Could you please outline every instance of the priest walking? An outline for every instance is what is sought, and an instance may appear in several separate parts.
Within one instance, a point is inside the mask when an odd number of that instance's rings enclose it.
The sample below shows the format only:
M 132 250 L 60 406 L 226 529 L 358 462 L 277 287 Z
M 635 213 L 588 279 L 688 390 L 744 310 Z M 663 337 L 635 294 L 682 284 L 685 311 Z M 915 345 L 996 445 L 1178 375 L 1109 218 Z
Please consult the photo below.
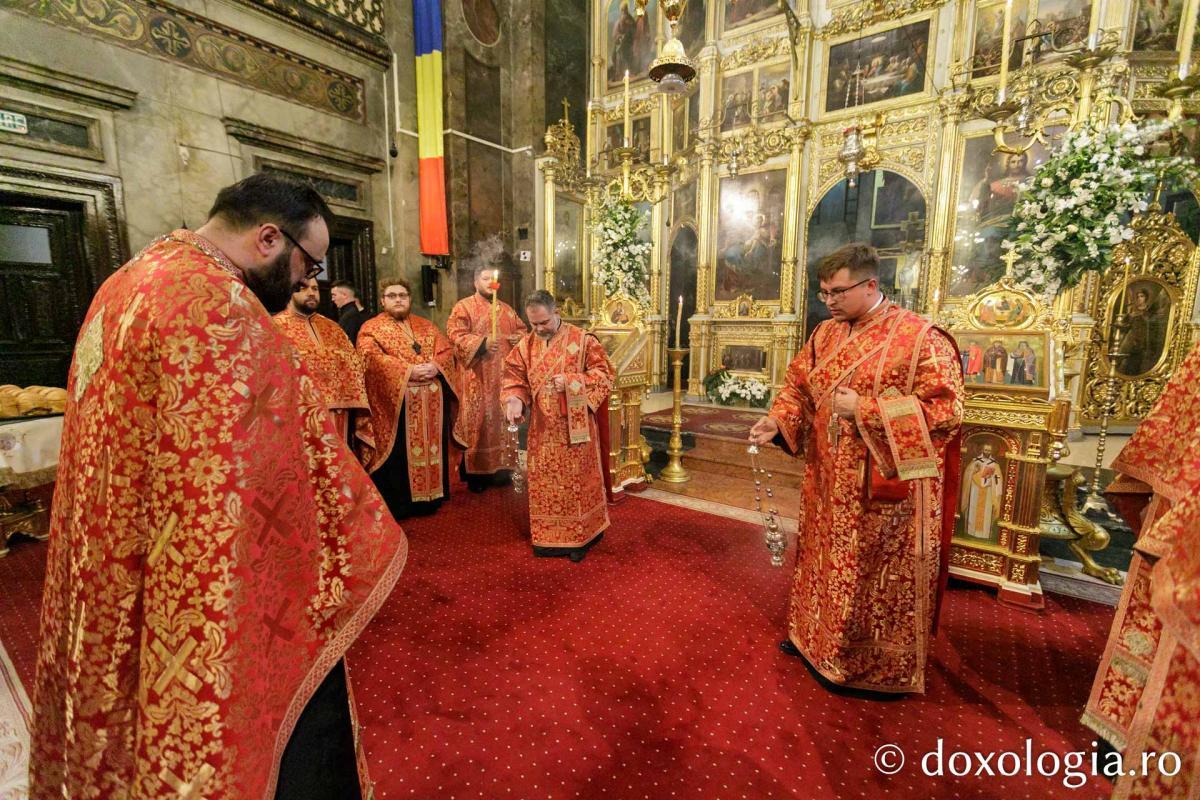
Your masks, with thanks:
M 480 266 L 475 271 L 475 293 L 455 304 L 447 324 L 447 335 L 453 345 L 461 370 L 461 408 L 458 423 L 458 437 L 468 445 L 462 464 L 462 474 L 472 492 L 481 492 L 493 481 L 505 483 L 509 471 L 504 468 L 504 417 L 500 404 L 500 387 L 504 360 L 515 345 L 528 330 L 512 307 L 495 297 L 499 275 L 498 269 Z
M 751 441 L 760 445 L 775 441 L 791 453 L 805 455 L 796 567 L 790 598 L 788 638 L 779 646 L 788 654 L 803 657 L 822 677 L 839 686 L 885 693 L 924 692 L 926 661 L 957 497 L 958 459 L 957 435 L 962 415 L 962 367 L 956 343 L 931 323 L 885 299 L 878 289 L 878 257 L 871 246 L 854 242 L 826 257 L 819 266 L 820 298 L 828 306 L 833 318 L 819 325 L 788 369 L 784 386 L 770 410 L 751 430 Z
M 287 308 L 274 316 L 274 322 L 298 350 L 332 418 L 342 440 L 350 444 L 351 417 L 355 409 L 366 411 L 368 407 L 364 377 L 364 363 L 340 325 L 316 312 L 320 301 L 319 287 L 316 278 L 305 278 L 293 294 Z
M 603 413 L 616 373 L 602 344 L 592 334 L 561 320 L 552 295 L 540 289 L 525 299 L 525 312 L 532 331 L 506 356 L 501 391 L 507 421 L 520 422 L 529 417 L 528 454 L 528 487 L 532 546 L 536 556 L 567 556 L 573 561 L 580 562 L 608 528 L 607 500 L 601 453 L 608 443 L 602 441 L 597 413 Z
M 366 384 L 371 416 L 359 419 L 357 428 L 361 458 L 396 518 L 432 513 L 449 495 L 450 450 L 455 444 L 452 432 L 457 411 L 457 379 L 453 352 L 449 341 L 433 322 L 411 314 L 411 285 L 405 280 L 393 280 L 382 286 L 383 312 L 364 323 L 358 334 L 358 348 L 366 361 Z

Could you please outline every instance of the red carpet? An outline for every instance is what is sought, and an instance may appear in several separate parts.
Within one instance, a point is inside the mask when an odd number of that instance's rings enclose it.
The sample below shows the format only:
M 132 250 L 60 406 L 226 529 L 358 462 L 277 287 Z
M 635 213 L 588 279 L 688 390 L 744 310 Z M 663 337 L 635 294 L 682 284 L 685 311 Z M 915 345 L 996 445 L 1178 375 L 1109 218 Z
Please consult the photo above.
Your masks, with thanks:
M 747 438 L 750 428 L 766 413 L 765 409 L 743 409 L 709 405 L 683 404 L 682 409 L 682 432 L 743 440 Z M 642 426 L 659 430 L 670 431 L 672 424 L 672 411 L 670 409 L 642 416 Z
M 1102 778 L 1090 778 L 1083 789 L 1068 789 L 1062 777 L 1017 776 L 925 777 L 920 760 L 942 740 L 946 760 L 955 750 L 1024 753 L 1029 738 L 1033 754 L 1091 750 L 1092 734 L 1077 723 L 1114 609 L 1053 595 L 1040 616 L 1004 608 L 987 591 L 965 587 L 951 592 L 931 661 L 928 694 L 885 703 L 837 696 L 820 687 L 799 662 L 778 652 L 791 569 L 772 569 L 757 529 L 753 526 L 636 498 L 612 509 L 613 529 L 584 563 L 532 558 L 494 491 L 480 497 L 461 492 L 436 516 L 406 523 L 412 547 L 409 566 L 380 614 L 351 651 L 350 664 L 377 798 L 741 798 L 1033 798 L 1107 796 L 1111 786 Z M 888 742 L 901 746 L 909 761 L 895 777 L 884 777 L 873 767 L 874 752 Z
M 951 591 L 931 661 L 928 694 L 885 703 L 839 696 L 822 689 L 798 661 L 779 654 L 790 569 L 772 569 L 756 527 L 634 497 L 612 510 L 613 529 L 584 563 L 532 558 L 503 507 L 504 493 L 494 490 L 480 497 L 460 490 L 438 516 L 407 521 L 412 556 L 396 590 L 349 656 L 377 798 L 916 798 L 1091 798 L 1107 796 L 1111 786 L 1100 777 L 1073 791 L 1057 776 L 979 777 L 925 777 L 920 760 L 942 740 L 946 759 L 957 750 L 1024 753 L 1027 738 L 1034 754 L 1089 750 L 1093 736 L 1077 722 L 1114 610 L 1053 595 L 1040 616 L 1004 608 L 987 591 L 965 587 Z M 28 687 L 32 687 L 38 608 L 46 545 L 20 540 L 0 563 L 0 637 Z M 875 751 L 888 742 L 901 746 L 908 762 L 894 777 L 884 777 L 872 766 Z
M 0 640 L 12 661 L 27 692 L 32 693 L 34 675 L 36 666 L 40 608 L 48 545 L 19 535 L 10 540 L 10 553 L 0 560 Z

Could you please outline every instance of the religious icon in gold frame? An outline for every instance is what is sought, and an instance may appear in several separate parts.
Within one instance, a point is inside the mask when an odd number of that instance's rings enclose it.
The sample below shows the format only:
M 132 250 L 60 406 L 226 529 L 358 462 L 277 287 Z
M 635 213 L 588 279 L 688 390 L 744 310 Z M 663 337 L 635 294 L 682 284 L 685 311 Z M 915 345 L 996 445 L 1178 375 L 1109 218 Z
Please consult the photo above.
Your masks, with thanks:
M 931 20 L 927 19 L 910 24 L 832 45 L 828 51 L 824 108 L 827 113 L 925 92 L 928 82 L 927 69 L 930 51 Z

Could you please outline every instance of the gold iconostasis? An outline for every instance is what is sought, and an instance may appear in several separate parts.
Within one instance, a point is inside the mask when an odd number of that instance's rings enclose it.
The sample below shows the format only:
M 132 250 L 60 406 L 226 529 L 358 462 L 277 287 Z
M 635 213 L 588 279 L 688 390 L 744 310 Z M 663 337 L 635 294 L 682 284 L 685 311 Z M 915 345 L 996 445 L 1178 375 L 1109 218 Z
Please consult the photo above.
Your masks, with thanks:
M 687 394 L 701 396 L 704 376 L 721 367 L 780 386 L 788 361 L 827 310 L 816 298 L 815 264 L 846 241 L 864 240 L 878 247 L 882 260 L 881 285 L 891 300 L 936 317 L 969 301 L 1006 275 L 1001 246 L 1022 183 L 1051 150 L 1083 80 L 1069 54 L 1108 36 L 1117 52 L 1090 74 L 1099 90 L 1124 97 L 1138 116 L 1165 116 L 1169 104 L 1152 90 L 1176 73 L 1183 17 L 1196 14 L 1200 0 L 914 0 L 832 3 L 814 19 L 804 4 L 787 11 L 774 0 L 686 0 L 676 33 L 699 72 L 683 94 L 663 95 L 646 75 L 668 34 L 656 1 L 640 13 L 634 0 L 593 0 L 589 129 L 575 132 L 565 120 L 547 131 L 547 153 L 540 161 L 539 244 L 544 282 L 576 320 L 595 321 L 602 299 L 590 280 L 590 220 L 605 179 L 620 179 L 619 149 L 626 136 L 635 153 L 631 197 L 647 214 L 646 240 L 651 241 L 650 304 L 642 316 L 650 337 L 652 386 L 668 383 L 666 350 L 680 295 L 684 298 L 683 340 L 688 343 Z M 1168 186 L 1160 205 L 1177 218 L 1176 233 L 1154 232 L 1162 252 L 1147 257 L 1129 297 L 1140 324 L 1117 370 L 1127 381 L 1113 423 L 1134 422 L 1193 335 L 1199 215 L 1192 191 Z M 972 365 L 998 344 L 1005 351 L 1006 375 L 987 379 L 1015 386 L 1048 385 L 1071 397 L 1075 427 L 1095 420 L 1094 397 L 1104 365 L 1088 348 L 1089 332 L 1113 304 L 1115 281 L 1095 277 L 1059 299 L 1053 308 L 1064 335 L 1045 351 L 1017 335 L 964 344 L 964 365 Z M 997 101 L 1007 18 L 1010 46 L 1007 68 L 1039 76 L 1037 92 L 1061 100 L 1044 118 L 1011 124 L 1003 138 L 1013 152 L 998 152 L 993 122 L 983 116 Z M 625 71 L 630 74 L 629 131 L 625 131 Z M 1188 99 L 1183 108 L 1189 118 L 1200 112 L 1200 101 Z M 1147 394 L 1138 381 L 1144 376 L 1158 382 Z

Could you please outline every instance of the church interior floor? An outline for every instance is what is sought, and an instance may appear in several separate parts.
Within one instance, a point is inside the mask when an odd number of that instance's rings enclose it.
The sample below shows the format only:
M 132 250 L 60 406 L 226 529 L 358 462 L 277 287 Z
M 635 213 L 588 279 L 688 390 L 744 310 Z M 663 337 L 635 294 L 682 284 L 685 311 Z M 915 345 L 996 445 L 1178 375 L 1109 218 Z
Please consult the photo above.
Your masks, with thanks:
M 779 652 L 792 569 L 771 568 L 758 525 L 650 499 L 657 490 L 611 507 L 612 528 L 584 562 L 532 558 L 503 489 L 478 495 L 459 491 L 437 515 L 405 521 L 412 554 L 396 589 L 347 657 L 376 798 L 768 798 L 1034 798 L 1107 796 L 1111 787 L 1100 777 L 1073 791 L 1057 777 L 925 777 L 920 768 L 925 752 L 979 751 L 1024 753 L 1029 739 L 1033 753 L 1090 751 L 1093 737 L 1078 721 L 1114 610 L 1074 598 L 1048 597 L 1046 612 L 1036 615 L 1001 606 L 990 591 L 952 586 L 929 661 L 927 692 L 886 703 L 834 694 L 819 686 L 800 662 Z M 31 687 L 37 608 L 46 544 L 20 540 L 0 563 L 0 635 L 26 685 Z M 898 744 L 909 760 L 898 774 L 886 777 L 873 767 L 874 754 L 883 744 Z

